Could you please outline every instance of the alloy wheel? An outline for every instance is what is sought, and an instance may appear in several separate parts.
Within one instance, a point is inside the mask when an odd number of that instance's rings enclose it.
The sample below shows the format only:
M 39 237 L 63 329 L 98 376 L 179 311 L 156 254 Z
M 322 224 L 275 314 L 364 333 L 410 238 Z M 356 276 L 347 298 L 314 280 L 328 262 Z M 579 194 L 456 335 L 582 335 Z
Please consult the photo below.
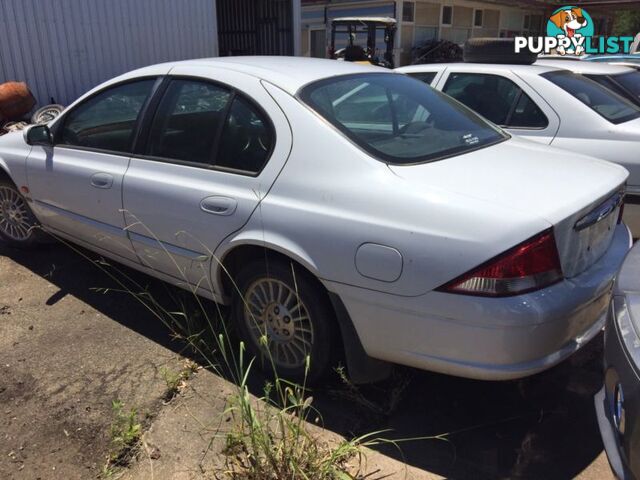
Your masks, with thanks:
M 32 234 L 32 230 L 33 224 L 31 215 L 24 199 L 16 190 L 7 186 L 0 186 L 0 230 L 5 235 L 11 239 L 18 242 L 23 242 L 29 240 Z
M 311 354 L 314 338 L 314 328 L 309 312 L 298 294 L 285 283 L 279 280 L 271 278 L 261 278 L 251 283 L 244 296 L 245 308 L 244 319 L 254 341 L 266 355 L 269 355 L 277 367 L 297 368 L 304 366 L 307 355 Z M 266 337 L 266 346 L 264 341 L 262 337 Z

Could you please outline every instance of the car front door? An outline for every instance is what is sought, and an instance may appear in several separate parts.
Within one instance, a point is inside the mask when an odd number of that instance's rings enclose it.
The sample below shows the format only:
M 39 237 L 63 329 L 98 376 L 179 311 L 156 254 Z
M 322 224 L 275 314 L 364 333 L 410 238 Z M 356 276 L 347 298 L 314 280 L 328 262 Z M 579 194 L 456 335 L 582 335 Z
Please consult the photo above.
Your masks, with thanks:
M 130 238 L 143 265 L 191 285 L 211 292 L 210 277 L 212 253 L 225 237 L 243 227 L 268 191 L 287 159 L 291 145 L 291 131 L 285 116 L 257 78 L 212 67 L 182 66 L 172 70 L 170 79 L 164 84 L 155 110 L 145 121 L 146 141 L 134 155 L 125 176 L 123 200 Z
M 144 107 L 158 81 L 157 76 L 134 80 L 108 87 L 90 96 L 69 111 L 52 127 L 54 132 L 54 147 L 34 147 L 27 161 L 28 184 L 33 207 L 42 223 L 51 231 L 89 244 L 100 251 L 135 261 L 137 258 L 127 237 L 122 209 L 122 181 L 128 166 L 138 122 Z
M 504 128 L 510 133 L 549 145 L 557 134 L 560 124 L 560 119 L 550 106 L 532 89 L 518 77 L 514 74 L 506 72 L 500 75 L 491 73 L 458 71 L 451 69 L 438 81 L 437 88 L 470 108 L 494 123 Z

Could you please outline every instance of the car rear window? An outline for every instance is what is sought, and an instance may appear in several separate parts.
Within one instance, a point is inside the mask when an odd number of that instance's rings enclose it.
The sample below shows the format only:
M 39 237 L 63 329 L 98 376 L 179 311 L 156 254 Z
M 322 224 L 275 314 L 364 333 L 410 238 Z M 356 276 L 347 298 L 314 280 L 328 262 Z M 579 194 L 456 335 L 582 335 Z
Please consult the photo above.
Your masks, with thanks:
M 636 71 L 617 75 L 613 77 L 615 80 L 627 90 L 640 99 L 640 72 Z
M 453 99 L 406 75 L 378 73 L 331 77 L 311 84 L 303 88 L 298 97 L 359 146 L 377 158 L 392 164 L 411 164 L 437 160 L 488 146 L 507 139 L 508 135 Z
M 566 71 L 559 71 L 555 72 L 549 72 L 541 75 L 576 98 L 610 122 L 616 124 L 623 123 L 640 117 L 640 108 L 624 98 L 596 82 L 582 75 Z

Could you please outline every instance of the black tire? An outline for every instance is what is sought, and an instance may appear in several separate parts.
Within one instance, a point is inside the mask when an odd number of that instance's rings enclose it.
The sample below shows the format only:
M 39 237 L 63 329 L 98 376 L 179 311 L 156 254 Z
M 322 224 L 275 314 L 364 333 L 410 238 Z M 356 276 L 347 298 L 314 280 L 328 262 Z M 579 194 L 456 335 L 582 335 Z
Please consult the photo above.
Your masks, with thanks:
M 265 373 L 301 383 L 306 380 L 308 384 L 317 381 L 326 373 L 334 358 L 339 341 L 335 324 L 335 316 L 325 291 L 319 282 L 300 268 L 292 268 L 292 264 L 278 259 L 263 259 L 248 263 L 236 276 L 235 281 L 238 287 L 233 298 L 233 311 L 239 335 L 244 342 L 250 355 L 257 359 L 257 363 Z M 255 294 L 258 290 L 258 285 L 275 287 L 282 284 L 290 290 L 281 295 L 271 295 L 272 302 L 264 305 L 257 301 Z M 259 335 L 271 340 L 271 349 L 261 346 Z M 293 342 L 306 345 L 303 340 L 307 341 L 310 347 L 304 347 L 305 353 L 298 347 L 294 348 Z M 290 365 L 280 360 L 287 349 L 287 359 L 291 358 Z M 304 358 L 307 353 L 310 358 L 309 370 L 307 372 Z M 295 363 L 293 352 L 303 359 L 301 363 Z M 260 297 L 270 294 L 261 289 Z M 292 308 L 293 303 L 299 303 L 302 307 Z M 265 336 L 266 326 L 273 329 Z M 305 311 L 308 320 L 302 320 Z M 294 298 L 288 298 L 292 292 Z M 290 302 L 285 301 L 285 295 Z M 276 302 L 276 297 L 282 301 Z M 283 343 L 290 343 L 288 347 Z
M 47 123 L 55 118 L 63 111 L 65 107 L 61 105 L 57 104 L 52 104 L 41 107 L 33 114 L 30 119 L 32 124 L 42 124 Z
M 12 247 L 24 249 L 30 249 L 39 246 L 43 241 L 45 237 L 38 221 L 31 210 L 26 200 L 12 182 L 4 178 L 0 178 L 0 240 Z
M 463 56 L 464 62 L 471 63 L 517 64 L 530 65 L 534 63 L 537 59 L 537 54 L 533 53 L 527 49 L 523 49 L 518 53 L 515 52 L 515 39 L 511 38 L 473 38 L 467 40 L 464 47 Z

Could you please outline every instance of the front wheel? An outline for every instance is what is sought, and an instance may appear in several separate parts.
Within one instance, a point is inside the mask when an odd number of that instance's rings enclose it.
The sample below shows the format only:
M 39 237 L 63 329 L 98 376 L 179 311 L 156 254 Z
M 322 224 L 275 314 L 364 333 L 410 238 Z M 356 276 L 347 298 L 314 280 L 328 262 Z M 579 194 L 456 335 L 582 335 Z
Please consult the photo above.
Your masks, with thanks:
M 263 370 L 291 380 L 312 382 L 320 378 L 329 366 L 337 345 L 334 324 L 334 315 L 322 286 L 307 273 L 287 262 L 275 260 L 263 260 L 249 263 L 236 277 L 237 291 L 234 297 L 234 311 L 239 333 L 249 352 L 259 359 Z M 311 360 L 307 368 L 307 357 Z
M 25 199 L 12 183 L 4 179 L 0 179 L 0 238 L 5 242 L 11 246 L 21 248 L 32 248 L 38 244 L 41 236 L 39 228 L 39 223 L 33 214 Z

